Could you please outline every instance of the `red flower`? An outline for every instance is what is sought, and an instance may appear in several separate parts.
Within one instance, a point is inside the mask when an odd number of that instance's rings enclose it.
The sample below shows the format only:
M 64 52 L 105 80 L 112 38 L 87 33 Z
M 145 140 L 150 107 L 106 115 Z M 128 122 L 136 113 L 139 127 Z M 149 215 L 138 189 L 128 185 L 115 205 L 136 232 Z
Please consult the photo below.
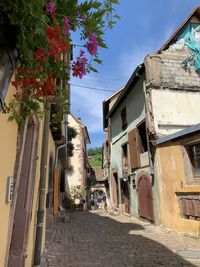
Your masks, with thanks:
M 46 61 L 46 57 L 44 52 L 43 49 L 39 48 L 38 49 L 38 50 L 34 52 L 33 53 L 37 61 L 44 62 Z
M 65 54 L 67 50 L 67 43 L 64 37 L 61 33 L 61 30 L 55 25 L 53 28 L 49 26 L 48 27 L 47 31 L 48 39 L 47 41 L 49 45 L 49 54 L 53 57 L 54 61 L 55 62 L 60 59 L 61 59 L 61 54 L 63 53 Z
M 42 92 L 43 96 L 52 95 L 54 94 L 55 90 L 55 86 L 53 82 L 53 78 L 50 76 L 48 76 L 47 80 L 43 83 L 42 88 Z

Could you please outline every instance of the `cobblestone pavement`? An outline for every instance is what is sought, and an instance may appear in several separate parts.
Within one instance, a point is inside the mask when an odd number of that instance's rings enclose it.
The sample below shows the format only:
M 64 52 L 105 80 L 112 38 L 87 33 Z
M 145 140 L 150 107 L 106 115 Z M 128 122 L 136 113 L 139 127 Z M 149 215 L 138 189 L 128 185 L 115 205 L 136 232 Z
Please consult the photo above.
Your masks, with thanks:
M 123 216 L 112 216 L 98 212 L 75 212 L 70 214 L 70 220 L 67 222 L 59 222 L 55 223 L 47 241 L 45 251 L 42 258 L 41 267 L 101 267 L 124 267 L 145 266 L 149 267 L 160 266 L 172 266 L 176 267 L 183 266 L 187 267 L 200 266 L 199 252 L 200 250 L 200 240 L 172 233 L 168 233 L 161 231 L 161 229 L 148 223 L 141 223 L 140 221 Z M 188 258 L 183 258 L 177 254 L 184 255 L 185 251 Z M 192 258 L 189 258 L 191 254 L 192 251 Z

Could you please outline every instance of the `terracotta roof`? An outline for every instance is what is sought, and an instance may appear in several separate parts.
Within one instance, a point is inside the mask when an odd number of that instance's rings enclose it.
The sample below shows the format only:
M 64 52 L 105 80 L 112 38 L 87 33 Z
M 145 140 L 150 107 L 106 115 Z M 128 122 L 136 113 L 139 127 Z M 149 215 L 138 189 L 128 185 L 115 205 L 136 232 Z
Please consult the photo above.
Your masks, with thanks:
M 96 181 L 104 179 L 103 178 L 103 169 L 100 167 L 93 167 L 93 169 L 95 173 L 95 175 Z

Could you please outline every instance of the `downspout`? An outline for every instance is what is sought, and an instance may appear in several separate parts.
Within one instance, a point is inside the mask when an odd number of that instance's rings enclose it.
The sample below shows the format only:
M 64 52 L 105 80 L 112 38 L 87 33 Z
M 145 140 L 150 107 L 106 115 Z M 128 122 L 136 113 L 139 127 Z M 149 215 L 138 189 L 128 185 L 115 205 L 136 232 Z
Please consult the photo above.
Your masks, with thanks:
M 43 229 L 44 221 L 45 203 L 46 197 L 45 199 L 46 193 L 46 180 L 47 170 L 48 150 L 49 133 L 50 113 L 50 104 L 47 100 L 45 107 L 46 113 L 45 111 L 44 124 L 43 136 L 42 145 L 41 166 L 40 173 L 39 196 L 39 201 L 37 214 L 36 235 L 35 245 L 34 258 L 34 264 L 35 266 L 40 265 L 41 256 L 42 244 Z
M 65 143 L 61 145 L 56 148 L 56 153 L 54 169 L 54 200 L 53 209 L 53 213 L 56 217 L 58 214 L 58 206 L 59 190 L 59 181 L 58 183 L 59 177 L 59 173 L 58 156 L 59 150 L 65 147 L 66 149 L 67 150 L 67 142 L 65 142 Z M 67 152 L 66 150 L 66 154 Z
M 59 174 L 58 159 L 58 154 L 59 150 L 65 147 L 66 151 L 66 162 L 67 160 L 67 153 L 68 135 L 67 126 L 68 122 L 68 118 L 67 113 L 69 113 L 69 108 L 68 108 L 66 113 L 63 115 L 64 129 L 65 143 L 61 145 L 56 148 L 56 154 L 54 172 L 54 199 L 53 212 L 56 217 L 58 213 L 58 199 L 59 195 L 58 188 L 59 184 L 58 183 Z M 66 82 L 66 79 L 65 79 L 63 80 L 62 81 L 62 85 L 61 85 L 63 89 L 64 90 L 68 89 L 66 93 L 66 105 L 69 105 L 69 96 L 70 92 L 69 83 Z M 65 55 L 64 58 L 65 65 L 68 61 L 67 55 Z

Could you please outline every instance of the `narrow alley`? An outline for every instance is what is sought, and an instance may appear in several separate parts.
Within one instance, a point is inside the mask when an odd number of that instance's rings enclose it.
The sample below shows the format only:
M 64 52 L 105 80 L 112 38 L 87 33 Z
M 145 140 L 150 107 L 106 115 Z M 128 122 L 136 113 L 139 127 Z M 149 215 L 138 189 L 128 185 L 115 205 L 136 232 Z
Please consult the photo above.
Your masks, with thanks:
M 111 216 L 106 213 L 102 213 L 97 210 L 92 212 L 80 212 L 68 213 L 64 222 L 59 222 L 55 223 L 51 231 L 47 236 L 46 247 L 42 258 L 41 267 L 82 267 L 86 266 L 117 267 L 127 266 L 131 267 L 136 266 L 172 266 L 176 267 L 181 266 L 200 266 L 200 251 L 199 240 L 174 233 L 163 232 L 160 228 L 156 227 L 149 223 L 143 222 L 124 216 Z

